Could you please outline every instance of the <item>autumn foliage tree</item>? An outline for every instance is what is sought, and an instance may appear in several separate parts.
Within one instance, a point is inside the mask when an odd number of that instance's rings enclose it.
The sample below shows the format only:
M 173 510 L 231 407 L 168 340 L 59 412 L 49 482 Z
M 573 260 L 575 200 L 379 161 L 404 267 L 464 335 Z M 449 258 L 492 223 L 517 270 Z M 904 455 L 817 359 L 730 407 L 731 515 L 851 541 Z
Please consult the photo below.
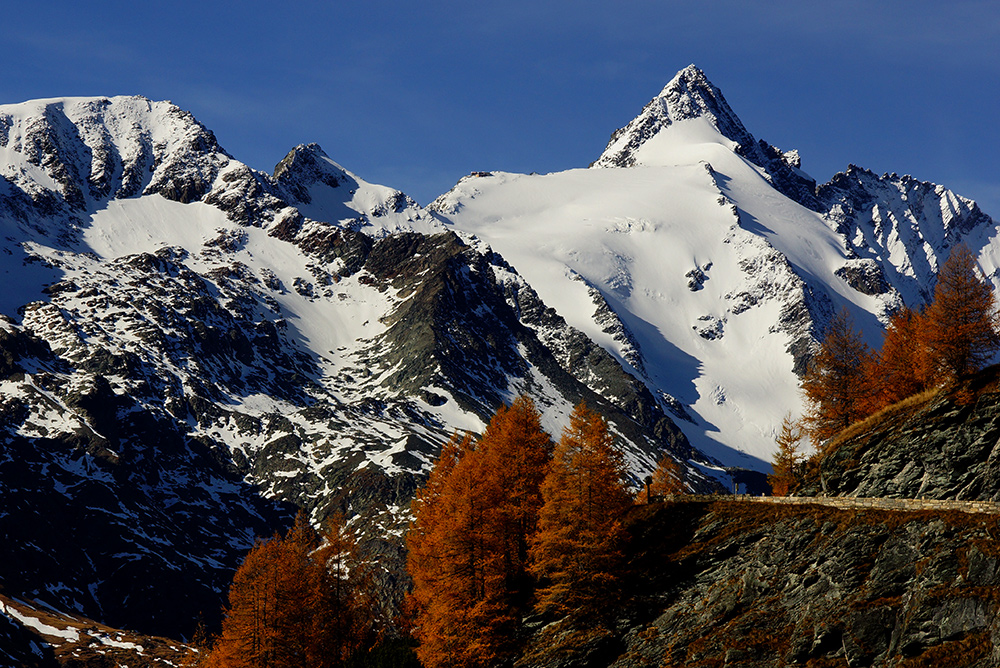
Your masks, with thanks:
M 613 596 L 620 583 L 626 534 L 621 522 L 623 513 L 632 503 L 632 497 L 627 488 L 623 455 L 614 447 L 612 436 L 604 419 L 581 403 L 575 409 L 555 449 L 550 470 L 542 486 L 544 501 L 540 514 L 538 530 L 532 539 L 531 554 L 531 571 L 540 581 L 537 597 L 537 610 L 585 618 L 597 617 L 601 604 Z
M 871 405 L 868 412 L 873 413 L 884 407 L 925 390 L 932 385 L 932 374 L 930 366 L 930 354 L 925 338 L 927 319 L 922 313 L 903 307 L 890 318 L 879 353 L 871 358 L 871 366 L 867 373 L 870 379 L 869 394 Z
M 975 258 L 964 244 L 958 244 L 939 271 L 933 300 L 926 311 L 925 341 L 933 369 L 940 376 L 940 384 L 947 384 L 978 371 L 989 362 L 1000 348 L 998 333 L 998 316 L 992 288 L 979 271 Z
M 529 398 L 521 396 L 508 408 L 501 407 L 487 428 L 481 440 L 482 465 L 488 473 L 492 484 L 487 489 L 488 495 L 484 500 L 491 507 L 496 531 L 495 536 L 502 554 L 502 571 L 504 575 L 504 588 L 516 596 L 522 596 L 531 584 L 528 569 L 528 540 L 538 524 L 539 513 L 543 503 L 541 485 L 548 471 L 552 453 L 551 437 L 541 427 L 539 414 Z
M 471 434 L 461 438 L 456 435 L 443 447 L 423 489 L 416 494 L 411 506 L 414 519 L 407 534 L 408 559 L 407 567 L 414 584 L 410 600 L 413 634 L 420 642 L 423 664 L 433 666 L 452 662 L 457 666 L 465 665 L 458 659 L 470 642 L 464 638 L 470 631 L 466 624 L 452 623 L 459 607 L 477 598 L 481 589 L 478 584 L 477 567 L 481 550 L 475 543 L 477 537 L 472 529 L 482 522 L 482 510 L 466 488 L 475 481 L 466 479 L 469 465 L 459 466 L 473 450 Z M 462 535 L 451 533 L 460 530 Z
M 323 659 L 312 664 L 316 666 L 337 665 L 372 647 L 378 640 L 383 626 L 377 614 L 378 604 L 375 597 L 375 586 L 371 579 L 372 567 L 359 552 L 355 538 L 340 514 L 334 514 L 327 522 L 321 535 L 321 545 L 309 556 L 316 572 L 317 584 L 310 613 L 316 644 L 316 656 Z
M 801 386 L 807 402 L 806 427 L 814 443 L 818 445 L 859 419 L 867 415 L 866 399 L 869 388 L 865 370 L 870 366 L 871 350 L 854 328 L 852 319 L 846 310 L 842 309 L 830 321 L 825 338 L 802 380 Z
M 964 244 L 955 246 L 939 272 L 932 302 L 920 311 L 903 308 L 893 315 L 886 329 L 881 350 L 876 353 L 870 351 L 853 328 L 847 312 L 842 310 L 831 322 L 825 339 L 802 383 L 807 405 L 805 425 L 814 443 L 819 445 L 850 424 L 915 394 L 931 388 L 951 385 L 983 368 L 1000 350 L 1000 318 L 991 285 L 979 269 L 974 256 Z
M 686 494 L 688 490 L 683 481 L 683 472 L 680 463 L 673 457 L 665 451 L 658 461 L 657 466 L 652 473 L 649 490 L 651 494 L 658 496 L 667 495 Z
M 336 666 L 364 644 L 373 640 L 373 620 L 361 580 L 365 569 L 355 560 L 353 542 L 338 519 L 322 537 L 312 529 L 302 513 L 285 535 L 257 541 L 234 576 L 222 629 L 203 665 L 209 668 L 324 668 Z
M 516 627 L 528 602 L 530 579 L 527 569 L 528 539 L 535 528 L 542 503 L 540 488 L 551 457 L 551 440 L 540 426 L 540 416 L 530 399 L 522 396 L 496 412 L 480 440 L 457 436 L 444 446 L 424 488 L 412 503 L 414 518 L 408 534 L 408 569 L 413 579 L 414 634 L 420 642 L 417 654 L 424 666 L 478 667 L 494 663 L 513 653 Z
M 800 424 L 792 419 L 791 415 L 786 415 L 776 439 L 777 449 L 772 462 L 773 473 L 766 478 L 772 489 L 772 494 L 776 496 L 786 496 L 790 493 L 795 491 L 800 483 L 801 472 L 800 468 L 803 456 L 798 447 L 805 435 Z

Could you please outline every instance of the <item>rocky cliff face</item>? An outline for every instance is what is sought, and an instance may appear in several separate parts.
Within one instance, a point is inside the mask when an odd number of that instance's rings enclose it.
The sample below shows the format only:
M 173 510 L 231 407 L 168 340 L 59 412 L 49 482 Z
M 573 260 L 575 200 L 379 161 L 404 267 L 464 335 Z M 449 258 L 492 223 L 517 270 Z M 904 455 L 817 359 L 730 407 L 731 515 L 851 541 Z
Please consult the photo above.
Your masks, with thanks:
M 647 505 L 631 512 L 631 590 L 608 594 L 611 599 L 629 601 L 614 608 L 604 627 L 549 619 L 532 621 L 520 666 L 762 666 L 995 666 L 1000 660 L 1000 602 L 995 593 L 1000 575 L 1000 516 L 992 512 L 970 513 L 953 510 L 894 510 L 719 501 L 713 503 L 696 501 Z M 1000 492 L 996 446 L 1000 432 L 1000 367 L 991 367 L 961 385 L 904 401 L 834 438 L 824 456 L 808 469 L 802 503 L 811 495 L 921 499 L 999 500 Z
M 853 288 L 865 294 L 894 294 L 906 305 L 922 304 L 930 301 L 937 271 L 954 245 L 964 242 L 977 252 L 984 241 L 978 237 L 992 230 L 996 225 L 975 203 L 939 185 L 920 181 L 908 175 L 887 174 L 879 176 L 868 170 L 851 165 L 848 169 L 835 175 L 829 182 L 818 187 L 816 193 L 826 219 L 844 238 L 846 246 L 854 257 L 843 267 L 844 277 Z
M 77 365 L 55 355 L 46 343 L 9 323 L 3 323 L 0 336 L 5 354 L 0 409 L 4 442 L 0 456 L 0 528 L 6 538 L 0 545 L 0 573 L 6 594 L 32 597 L 115 625 L 157 630 L 178 636 L 191 634 L 195 617 L 201 611 L 212 620 L 219 610 L 219 596 L 255 535 L 268 535 L 289 513 L 265 497 L 239 474 L 226 454 L 203 439 L 192 438 L 186 425 L 143 404 L 151 392 L 141 361 L 130 355 L 113 355 L 96 346 Z M 117 392 L 105 374 L 148 384 L 138 396 Z
M 1000 500 L 1000 469 L 998 465 L 1000 430 L 1000 369 L 992 366 L 961 387 L 905 402 L 851 429 L 845 434 L 836 438 L 828 453 L 810 471 L 806 486 L 799 494 L 806 495 L 982 500 Z
M 636 508 L 629 516 L 633 578 L 623 606 L 616 606 L 607 627 L 599 629 L 585 623 L 541 625 L 540 619 L 517 666 L 658 666 L 782 668 L 788 666 L 994 666 L 1000 658 L 1000 604 L 994 592 L 1000 581 L 1000 520 L 995 516 L 909 512 L 835 510 L 818 506 L 792 507 L 722 501 L 711 503 L 654 504 Z

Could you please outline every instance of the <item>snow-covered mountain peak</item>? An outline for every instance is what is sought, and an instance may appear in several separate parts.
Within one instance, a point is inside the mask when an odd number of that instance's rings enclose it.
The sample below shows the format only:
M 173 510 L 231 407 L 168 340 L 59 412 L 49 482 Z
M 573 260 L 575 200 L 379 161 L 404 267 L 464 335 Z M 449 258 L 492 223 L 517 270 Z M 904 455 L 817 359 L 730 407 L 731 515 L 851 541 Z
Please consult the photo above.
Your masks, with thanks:
M 58 157 L 76 157 L 85 162 L 89 157 L 92 167 L 81 175 L 93 181 L 104 174 L 104 170 L 123 166 L 111 159 L 115 157 L 125 159 L 139 144 L 154 145 L 159 158 L 177 152 L 219 153 L 228 157 L 218 144 L 213 134 L 190 114 L 168 101 L 154 101 L 141 96 L 118 96 L 114 97 L 83 97 L 36 100 L 10 105 L 0 105 L 0 146 L 20 154 L 31 163 L 48 167 Z M 108 148 L 117 154 L 107 155 Z
M 367 183 L 334 162 L 315 144 L 296 146 L 277 167 L 273 177 L 233 159 L 218 143 L 213 133 L 187 112 L 168 102 L 156 102 L 136 95 L 108 98 L 64 98 L 34 101 L 0 107 L 0 219 L 17 222 L 25 230 L 41 233 L 58 248 L 73 248 L 91 217 L 119 200 L 129 200 L 152 194 L 183 204 L 202 202 L 222 211 L 232 224 L 260 227 L 284 224 L 282 235 L 305 218 L 342 227 L 366 228 L 377 235 L 399 230 L 441 231 L 413 200 L 397 190 Z
M 816 180 L 801 170 L 801 159 L 796 150 L 784 151 L 754 137 L 746 128 L 726 100 L 721 90 L 710 82 L 702 70 L 692 64 L 681 71 L 647 104 L 639 115 L 624 127 L 614 132 L 604 152 L 591 166 L 598 167 L 669 166 L 707 160 L 714 164 L 713 155 L 720 152 L 735 153 L 756 167 L 779 192 L 812 210 L 820 210 L 815 198 Z
M 670 162 L 666 148 L 679 140 L 700 143 L 724 143 L 734 150 L 747 149 L 755 143 L 753 138 L 733 111 L 719 89 L 711 83 L 702 71 L 693 64 L 678 73 L 644 108 L 640 114 L 627 125 L 615 132 L 605 150 L 593 167 L 626 167 L 640 165 L 656 165 Z
M 323 183 L 332 188 L 336 188 L 348 182 L 346 170 L 332 160 L 328 156 L 317 143 L 299 144 L 292 149 L 275 168 L 273 176 L 276 182 L 290 190 L 302 201 L 310 201 L 307 188 L 319 182 Z
M 318 144 L 310 143 L 294 147 L 275 168 L 273 179 L 282 192 L 285 199 L 305 216 L 311 219 L 363 230 L 367 233 L 378 236 L 397 231 L 440 232 L 443 228 L 431 218 L 426 216 L 418 203 L 401 191 L 385 186 L 369 183 L 332 160 Z
M 734 134 L 747 133 L 718 88 L 709 81 L 704 72 L 692 64 L 678 73 L 664 88 L 657 98 L 663 100 L 672 120 L 677 121 L 700 117 L 708 118 L 723 134 L 734 140 L 740 140 Z
M 236 163 L 219 145 L 213 133 L 185 111 L 169 102 L 157 102 L 138 96 L 84 98 L 60 98 L 0 106 L 0 189 L 7 192 L 0 214 L 36 229 L 39 215 L 50 221 L 47 232 L 57 238 L 72 233 L 91 213 L 106 206 L 109 201 L 156 193 L 172 200 L 186 203 L 202 199 L 214 188 L 216 176 Z

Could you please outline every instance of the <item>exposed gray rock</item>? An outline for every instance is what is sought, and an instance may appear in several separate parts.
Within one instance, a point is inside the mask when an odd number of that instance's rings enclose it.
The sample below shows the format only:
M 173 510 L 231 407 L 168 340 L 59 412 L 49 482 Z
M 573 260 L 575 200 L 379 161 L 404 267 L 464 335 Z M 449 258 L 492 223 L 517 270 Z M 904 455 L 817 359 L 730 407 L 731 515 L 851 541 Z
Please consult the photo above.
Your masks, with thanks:
M 966 239 L 977 230 L 993 229 L 995 222 L 972 201 L 962 197 L 942 186 L 893 173 L 879 176 L 866 169 L 852 165 L 817 188 L 818 209 L 843 238 L 846 250 L 870 264 L 877 262 L 881 277 L 875 267 L 854 268 L 858 263 L 851 260 L 842 277 L 864 294 L 899 294 L 890 301 L 902 301 L 915 308 L 928 301 L 931 295 L 937 270 L 947 258 L 952 247 Z M 887 259 L 893 256 L 898 258 L 892 262 Z
M 591 666 L 638 668 L 646 666 L 748 666 L 771 668 L 812 665 L 876 666 L 931 665 L 993 666 L 1000 646 L 1000 627 L 996 620 L 1000 605 L 993 594 L 1000 555 L 993 538 L 1000 527 L 997 517 L 922 512 L 848 511 L 811 506 L 795 507 L 723 502 L 655 504 L 634 509 L 628 520 L 631 531 L 631 581 L 623 591 L 608 592 L 607 600 L 621 602 L 606 610 L 605 619 L 537 620 L 517 667 Z
M 851 287 L 863 294 L 871 296 L 884 294 L 889 291 L 891 287 L 878 263 L 870 259 L 852 259 L 844 266 L 837 269 L 834 274 L 845 280 Z
M 945 391 L 920 401 L 892 409 L 866 424 L 857 434 L 838 442 L 811 473 L 809 483 L 801 494 L 810 495 L 822 493 L 838 496 L 1000 500 L 1000 394 L 997 390 L 998 367 L 992 367 L 970 381 L 967 387 L 972 399 L 954 391 Z

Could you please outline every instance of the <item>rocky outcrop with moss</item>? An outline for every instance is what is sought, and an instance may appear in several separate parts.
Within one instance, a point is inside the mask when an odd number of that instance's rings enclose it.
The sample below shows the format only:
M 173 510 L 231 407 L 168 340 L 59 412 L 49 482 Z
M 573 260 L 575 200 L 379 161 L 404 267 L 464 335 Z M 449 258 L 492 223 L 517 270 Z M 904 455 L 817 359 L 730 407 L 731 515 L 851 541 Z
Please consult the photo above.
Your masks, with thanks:
M 808 471 L 806 484 L 799 494 L 806 495 L 982 500 L 1000 500 L 1000 368 L 992 367 L 959 386 L 909 399 L 889 408 L 835 437 L 825 448 L 825 453 Z
M 631 580 L 625 592 L 609 593 L 607 619 L 532 619 L 528 627 L 526 648 L 516 664 L 521 667 L 606 666 L 633 668 L 652 666 L 779 668 L 798 666 L 852 667 L 995 666 L 1000 658 L 1000 595 L 1000 517 L 958 513 L 842 510 L 816 506 L 780 506 L 723 501 L 664 503 L 635 507 L 627 519 L 631 532 Z

